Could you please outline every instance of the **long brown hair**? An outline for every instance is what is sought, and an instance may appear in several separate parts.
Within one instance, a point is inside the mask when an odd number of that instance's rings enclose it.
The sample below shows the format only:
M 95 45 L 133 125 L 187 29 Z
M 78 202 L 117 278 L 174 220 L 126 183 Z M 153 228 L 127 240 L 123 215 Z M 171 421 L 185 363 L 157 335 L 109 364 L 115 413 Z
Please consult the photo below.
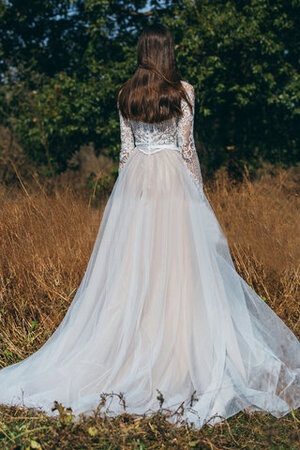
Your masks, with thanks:
M 157 123 L 175 117 L 182 116 L 181 103 L 182 98 L 191 106 L 189 99 L 181 83 L 182 79 L 176 65 L 174 43 L 170 31 L 165 27 L 159 24 L 155 24 L 147 27 L 142 33 L 138 42 L 138 66 L 132 78 L 125 83 L 120 89 L 118 93 L 118 102 L 119 108 L 124 118 L 150 123 Z

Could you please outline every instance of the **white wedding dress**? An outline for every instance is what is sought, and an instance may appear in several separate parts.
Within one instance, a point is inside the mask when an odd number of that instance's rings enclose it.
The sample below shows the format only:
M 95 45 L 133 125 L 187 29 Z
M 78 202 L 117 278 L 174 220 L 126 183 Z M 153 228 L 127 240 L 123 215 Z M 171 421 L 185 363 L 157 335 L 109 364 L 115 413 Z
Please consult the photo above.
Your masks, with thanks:
M 50 339 L 36 352 L 26 359 L 0 371 L 0 403 L 40 408 L 50 414 L 55 400 L 72 409 L 75 416 L 82 412 L 88 413 L 99 404 L 101 393 L 124 393 L 128 413 L 149 414 L 159 409 L 158 389 L 164 397 L 163 407 L 174 411 L 183 403 L 183 418 L 194 423 L 197 428 L 229 417 L 243 409 L 265 411 L 279 417 L 300 406 L 300 345 L 294 334 L 236 272 L 229 251 L 226 239 L 203 192 L 200 168 L 193 137 L 193 112 L 183 100 L 183 117 L 153 124 L 124 120 L 120 113 L 122 147 L 120 157 L 119 175 L 106 206 L 92 254 L 82 281 L 65 317 Z M 110 415 L 122 413 L 123 409 L 118 396 L 111 396 Z M 194 91 L 192 86 L 183 81 L 185 87 L 194 108 Z

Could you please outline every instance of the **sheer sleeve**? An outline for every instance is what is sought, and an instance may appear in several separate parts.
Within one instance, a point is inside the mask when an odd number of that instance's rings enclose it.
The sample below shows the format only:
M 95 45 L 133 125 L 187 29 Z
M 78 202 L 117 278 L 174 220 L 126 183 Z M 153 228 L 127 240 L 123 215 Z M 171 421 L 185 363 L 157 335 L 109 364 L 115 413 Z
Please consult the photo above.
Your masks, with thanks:
M 202 182 L 201 171 L 198 157 L 197 152 L 195 146 L 193 133 L 194 115 L 194 109 L 195 99 L 194 90 L 193 86 L 183 81 L 183 85 L 188 95 L 190 102 L 192 106 L 192 112 L 188 104 L 184 100 L 182 106 L 183 116 L 179 118 L 178 125 L 178 144 L 184 163 L 188 169 L 193 180 L 198 188 L 202 190 Z
M 133 133 L 131 127 L 130 123 L 129 121 L 124 119 L 119 109 L 120 126 L 121 144 L 121 145 L 119 165 L 119 173 L 124 167 L 130 155 L 133 151 L 135 146 Z

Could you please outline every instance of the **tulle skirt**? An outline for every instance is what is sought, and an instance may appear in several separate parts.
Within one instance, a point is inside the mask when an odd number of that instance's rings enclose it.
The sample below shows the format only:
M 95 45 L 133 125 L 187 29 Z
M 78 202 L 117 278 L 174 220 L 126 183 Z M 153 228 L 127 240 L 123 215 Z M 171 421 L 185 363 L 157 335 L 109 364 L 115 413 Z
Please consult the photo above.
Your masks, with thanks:
M 72 409 L 75 415 L 82 413 L 88 414 L 99 405 L 102 393 L 123 393 L 128 413 L 150 414 L 159 408 L 158 391 L 163 395 L 165 408 L 175 412 L 182 405 L 183 417 L 199 428 L 206 423 L 215 423 L 244 409 L 265 411 L 279 417 L 300 406 L 300 344 L 292 332 L 236 272 L 229 251 L 226 239 L 204 194 L 196 186 L 178 151 L 165 149 L 151 155 L 135 150 L 118 177 L 106 206 L 92 254 L 78 290 L 62 322 L 47 342 L 27 359 L 0 370 L 0 403 L 40 408 L 50 414 L 55 400 Z M 117 396 L 111 396 L 110 415 L 123 413 L 123 407 Z

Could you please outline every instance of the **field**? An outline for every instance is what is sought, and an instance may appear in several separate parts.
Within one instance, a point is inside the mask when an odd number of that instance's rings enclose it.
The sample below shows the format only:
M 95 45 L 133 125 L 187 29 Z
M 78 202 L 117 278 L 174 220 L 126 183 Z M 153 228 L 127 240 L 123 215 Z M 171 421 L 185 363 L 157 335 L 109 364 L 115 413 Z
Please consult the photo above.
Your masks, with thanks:
M 0 230 L 1 242 L 0 269 L 0 367 L 19 361 L 32 353 L 44 343 L 61 321 L 76 291 L 87 263 L 99 225 L 106 198 L 96 201 L 85 191 L 79 192 L 65 184 L 58 184 L 51 187 L 37 184 L 28 186 L 20 182 L 20 190 L 0 189 Z M 298 264 L 300 260 L 298 235 L 300 219 L 299 204 L 299 174 L 295 168 L 288 171 L 280 170 L 273 174 L 262 174 L 256 181 L 250 181 L 246 176 L 242 183 L 233 183 L 221 172 L 206 186 L 206 193 L 227 236 L 237 271 L 264 299 L 299 338 L 300 333 L 299 306 L 297 299 L 300 277 Z M 206 427 L 196 431 L 186 426 L 177 427 L 169 424 L 159 412 L 151 418 L 147 418 L 124 415 L 112 420 L 95 412 L 95 417 L 75 422 L 68 411 L 61 409 L 59 419 L 50 419 L 41 413 L 14 408 L 1 407 L 0 412 L 0 432 L 1 448 L 63 448 L 67 449 L 84 448 L 128 448 L 132 449 L 157 448 L 186 448 L 221 449 L 228 448 L 271 449 L 283 448 L 296 449 L 300 438 L 299 430 L 300 412 L 294 412 L 278 420 L 268 415 L 242 413 L 212 428 Z

